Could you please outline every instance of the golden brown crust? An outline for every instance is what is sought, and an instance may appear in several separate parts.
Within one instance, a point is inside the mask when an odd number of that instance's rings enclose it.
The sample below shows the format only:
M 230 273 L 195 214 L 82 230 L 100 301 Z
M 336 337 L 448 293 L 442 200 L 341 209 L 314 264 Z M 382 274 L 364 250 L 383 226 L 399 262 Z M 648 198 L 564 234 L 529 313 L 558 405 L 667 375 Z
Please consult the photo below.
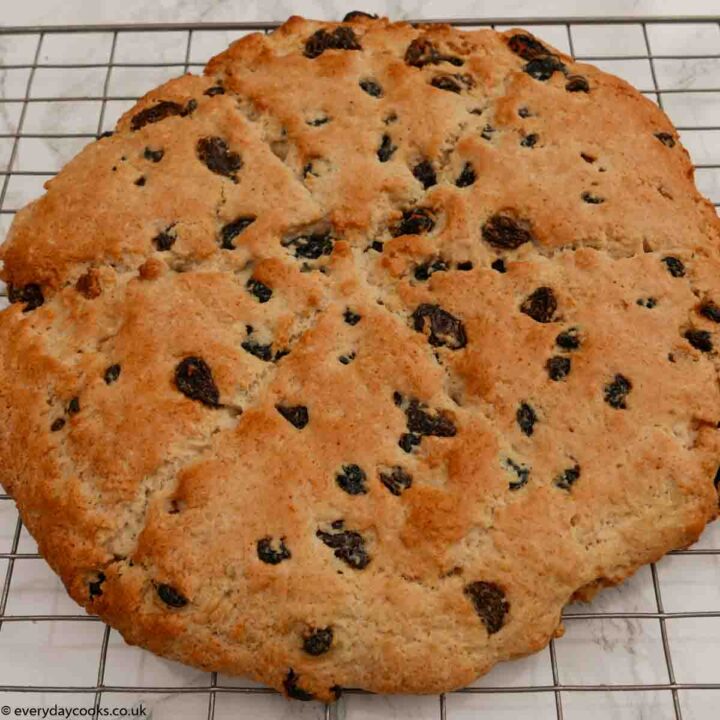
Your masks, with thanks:
M 361 18 L 340 26 L 292 18 L 274 34 L 245 36 L 208 64 L 205 77 L 183 76 L 149 93 L 119 121 L 115 134 L 85 148 L 16 219 L 2 253 L 4 277 L 19 302 L 0 314 L 0 476 L 44 554 L 76 600 L 120 630 L 128 641 L 203 668 L 255 677 L 292 695 L 332 699 L 341 685 L 381 692 L 437 692 L 461 686 L 501 661 L 540 649 L 558 630 L 562 607 L 694 540 L 717 511 L 718 402 L 713 301 L 720 303 L 719 219 L 695 189 L 690 162 L 665 114 L 626 83 L 526 38 L 523 30 L 468 32 Z

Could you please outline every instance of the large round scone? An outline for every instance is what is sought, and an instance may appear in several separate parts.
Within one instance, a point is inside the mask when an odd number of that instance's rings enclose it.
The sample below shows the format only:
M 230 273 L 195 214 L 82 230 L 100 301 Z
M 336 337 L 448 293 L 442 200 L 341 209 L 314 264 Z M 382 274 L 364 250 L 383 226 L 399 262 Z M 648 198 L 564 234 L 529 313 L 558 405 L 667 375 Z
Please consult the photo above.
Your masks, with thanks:
M 332 699 L 342 686 L 385 692 L 434 692 L 460 687 L 502 660 L 541 649 L 558 629 L 563 606 L 692 541 L 715 514 L 720 404 L 716 368 L 720 315 L 720 230 L 715 211 L 696 191 L 690 162 L 665 114 L 623 81 L 566 57 L 520 30 L 501 33 L 391 23 L 357 16 L 342 25 L 292 19 L 272 35 L 250 34 L 208 64 L 204 77 L 184 76 L 151 92 L 121 119 L 114 134 L 91 144 L 47 185 L 47 194 L 19 213 L 1 255 L 13 305 L 0 315 L 0 476 L 44 554 L 76 600 L 120 630 L 127 641 L 205 669 L 252 676 L 300 699 Z

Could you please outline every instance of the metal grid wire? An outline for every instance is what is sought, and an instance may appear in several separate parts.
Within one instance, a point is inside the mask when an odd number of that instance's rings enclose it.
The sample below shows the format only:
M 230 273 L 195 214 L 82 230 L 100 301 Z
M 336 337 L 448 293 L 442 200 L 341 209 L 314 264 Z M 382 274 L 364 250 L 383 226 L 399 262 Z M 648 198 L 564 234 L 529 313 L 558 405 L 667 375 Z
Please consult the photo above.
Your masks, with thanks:
M 136 100 L 138 94 L 113 90 L 113 75 L 128 70 L 151 72 L 165 68 L 168 77 L 203 67 L 193 49 L 196 37 L 217 34 L 219 52 L 229 35 L 273 29 L 277 23 L 197 24 L 24 27 L 0 28 L 0 72 L 6 78 L 0 99 L 0 118 L 14 118 L 0 134 L 0 144 L 5 144 L 5 169 L 0 172 L 0 227 L 5 232 L 17 208 L 40 193 L 40 183 L 55 174 L 55 168 L 39 166 L 33 155 L 27 167 L 22 161 L 24 143 L 46 143 L 57 168 L 83 145 L 111 127 L 119 113 Z M 628 671 L 631 682 L 573 682 L 554 642 L 549 645 L 549 673 L 545 682 L 518 683 L 485 681 L 454 693 L 424 699 L 421 706 L 409 704 L 405 711 L 390 704 L 363 710 L 362 717 L 404 717 L 411 712 L 444 720 L 495 716 L 492 704 L 482 703 L 489 696 L 532 694 L 533 699 L 552 699 L 552 716 L 558 720 L 589 717 L 646 717 L 645 713 L 623 715 L 616 710 L 634 711 L 629 705 L 604 712 L 587 700 L 600 692 L 605 695 L 659 693 L 651 713 L 657 718 L 717 718 L 720 688 L 720 599 L 714 594 L 710 609 L 695 609 L 698 602 L 691 601 L 686 609 L 665 610 L 662 578 L 676 557 L 703 559 L 710 563 L 709 582 L 717 584 L 720 568 L 720 533 L 713 531 L 715 541 L 675 553 L 650 569 L 648 587 L 652 598 L 650 610 L 602 611 L 602 602 L 564 613 L 569 636 L 581 624 L 621 621 L 623 633 L 634 623 L 657 623 L 660 637 L 650 661 L 662 657 L 661 675 L 649 680 L 640 672 Z M 696 163 L 699 184 L 716 206 L 720 205 L 720 17 L 682 18 L 609 18 L 473 18 L 451 21 L 454 25 L 468 27 L 538 26 L 538 34 L 583 61 L 593 62 L 617 72 L 617 63 L 647 71 L 648 84 L 639 88 L 674 116 L 668 100 L 681 96 L 672 106 L 687 120 L 674 121 L 684 140 L 703 161 Z M 153 696 L 201 696 L 208 720 L 223 717 L 309 717 L 298 705 L 242 708 L 250 696 L 276 696 L 272 690 L 250 683 L 241 686 L 214 673 L 204 674 L 202 684 L 151 686 L 109 682 L 111 630 L 105 626 L 97 636 L 99 643 L 94 683 L 38 683 L 32 671 L 24 674 L 21 682 L 9 682 L 0 673 L 0 696 L 14 708 L 30 697 L 72 697 L 75 705 L 106 707 L 109 697 L 117 707 L 124 697 L 141 695 L 151 705 Z M 44 624 L 99 624 L 98 618 L 78 613 L 22 614 L 9 609 L 22 564 L 40 560 L 40 554 L 22 549 L 31 543 L 7 495 L 0 495 L 0 536 L 6 539 L 9 551 L 0 553 L 0 563 L 7 564 L 0 597 L 0 668 L 14 662 L 3 642 L 8 626 L 27 628 Z M 716 645 L 715 673 L 699 678 L 688 672 L 687 651 L 682 658 L 684 680 L 678 680 L 676 659 L 682 641 L 671 640 L 671 625 L 688 620 L 709 623 L 693 632 Z M 173 38 L 184 35 L 184 52 L 169 60 L 118 60 L 118 47 L 128 35 L 145 38 L 148 46 L 158 44 L 169 32 Z M 98 117 L 80 131 L 70 127 L 59 133 L 53 124 L 54 106 L 69 103 L 93 103 Z M 48 71 L 79 75 L 74 87 L 86 87 L 81 74 L 90 72 L 100 92 L 54 92 L 46 81 L 38 91 L 37 76 Z M 106 55 L 102 60 L 54 61 L 50 49 L 64 42 L 82 55 L 82 44 L 89 38 L 105 40 Z M 311 708 L 311 718 L 355 717 L 353 698 L 371 697 L 349 689 L 337 705 Z M 524 710 L 500 709 L 497 716 L 542 719 L 547 705 L 538 700 L 537 708 L 528 702 Z M 32 105 L 43 102 L 52 132 L 27 127 Z M 660 47 L 671 25 L 676 39 L 687 31 L 691 40 L 679 43 L 680 50 L 653 51 L 656 33 Z M 588 34 L 604 28 L 607 32 L 601 53 L 586 52 Z M 3 45 L 19 40 L 27 52 L 18 62 L 9 62 Z M 600 665 L 615 663 L 612 641 L 599 642 L 608 655 L 597 658 Z M 227 694 L 240 699 L 232 712 L 216 710 Z M 9 73 L 23 73 L 20 93 L 12 89 Z M 697 705 L 693 696 L 712 690 L 709 700 Z M 66 140 L 75 143 L 64 155 L 56 149 Z M 11 647 L 29 648 L 14 632 Z M 626 43 L 632 34 L 641 39 L 641 46 Z M 455 701 L 468 696 L 480 700 L 476 704 Z M 58 648 L 54 662 L 64 663 L 63 651 Z M 23 607 L 21 588 L 14 606 Z M 696 102 L 698 111 L 686 112 Z M 589 702 L 587 716 L 583 703 Z

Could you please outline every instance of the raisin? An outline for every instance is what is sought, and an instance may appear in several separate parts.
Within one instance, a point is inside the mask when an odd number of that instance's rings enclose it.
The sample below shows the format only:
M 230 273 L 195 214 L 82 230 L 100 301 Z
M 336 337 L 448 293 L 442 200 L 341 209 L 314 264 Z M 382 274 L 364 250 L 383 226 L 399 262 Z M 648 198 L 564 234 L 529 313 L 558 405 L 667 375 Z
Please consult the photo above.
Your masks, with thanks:
M 290 698 L 302 701 L 311 701 L 315 699 L 314 695 L 298 686 L 299 675 L 291 668 L 287 672 L 285 679 L 283 681 L 283 685 L 286 695 Z
M 583 160 L 589 164 L 591 164 L 595 162 L 597 158 L 589 154 L 582 152 L 581 151 L 580 155 Z
M 527 107 L 523 106 L 518 109 L 518 116 L 524 119 L 531 116 L 531 112 L 530 111 Z
M 516 249 L 525 243 L 533 241 L 534 237 L 528 228 L 528 223 L 524 221 L 519 221 L 510 215 L 503 213 L 497 213 L 489 218 L 482 226 L 482 236 L 484 240 L 494 247 L 502 249 Z
M 121 364 L 113 364 L 106 369 L 104 373 L 104 379 L 105 383 L 109 385 L 117 381 L 121 373 Z
M 523 465 L 516 463 L 508 457 L 505 461 L 505 466 L 514 473 L 516 477 L 509 482 L 509 489 L 513 491 L 520 489 L 528 483 L 529 479 L 530 469 Z
M 685 331 L 683 335 L 693 347 L 702 352 L 708 353 L 713 350 L 712 338 L 710 332 L 691 328 Z
M 584 191 L 581 195 L 582 200 L 586 203 L 591 204 L 601 204 L 605 202 L 604 198 L 598 195 L 592 193 L 588 191 Z
M 220 137 L 212 136 L 202 138 L 197 141 L 196 148 L 196 153 L 200 161 L 207 166 L 210 171 L 216 174 L 228 177 L 237 182 L 236 173 L 242 167 L 243 163 L 239 154 L 230 150 L 226 141 Z
M 144 158 L 153 162 L 156 163 L 160 162 L 164 156 L 164 149 L 153 150 L 149 147 L 145 147 L 144 154 Z
M 263 562 L 267 564 L 276 565 L 292 557 L 291 552 L 284 543 L 285 538 L 281 538 L 276 550 L 273 546 L 273 540 L 269 535 L 257 541 L 256 548 L 258 558 Z
M 303 258 L 315 260 L 323 256 L 332 254 L 334 245 L 334 241 L 331 234 L 328 230 L 327 232 L 319 232 L 296 236 L 285 240 L 281 243 L 285 247 L 294 247 L 295 258 Z
M 304 652 L 312 656 L 318 656 L 324 654 L 329 651 L 332 643 L 334 633 L 330 626 L 325 628 L 313 628 L 303 637 L 303 648 Z
M 412 171 L 413 175 L 418 181 L 422 183 L 424 190 L 437 184 L 437 177 L 434 169 L 432 165 L 429 161 L 425 160 L 417 164 Z
M 385 133 L 382 137 L 381 143 L 377 151 L 377 156 L 380 162 L 388 162 L 398 147 L 394 145 L 390 136 Z
M 188 114 L 185 108 L 181 105 L 172 101 L 160 101 L 155 105 L 145 109 L 134 115 L 131 121 L 131 131 L 137 131 L 146 125 L 155 123 L 172 116 L 183 116 Z
M 540 42 L 532 36 L 528 34 L 514 34 L 508 41 L 508 45 L 511 51 L 518 55 L 525 60 L 530 60 L 536 57 L 550 54 L 549 50 Z
M 174 229 L 175 224 L 173 223 L 156 235 L 152 240 L 154 247 L 161 252 L 170 250 L 176 241 L 176 236 L 173 229 Z
M 472 261 L 465 261 L 461 262 L 459 262 L 456 266 L 457 270 L 462 271 L 470 271 L 474 268 Z
M 75 396 L 69 402 L 67 406 L 66 411 L 68 415 L 74 415 L 79 413 L 81 408 L 80 404 L 79 397 Z
M 65 426 L 66 422 L 65 418 L 56 418 L 52 423 L 50 427 L 51 432 L 57 432 Z
M 475 86 L 475 82 L 471 75 L 465 74 L 459 74 L 445 74 L 437 75 L 431 79 L 430 84 L 434 87 L 441 90 L 452 92 L 458 94 L 465 88 L 469 89 Z
M 358 19 L 378 19 L 378 15 L 355 10 L 356 11 L 350 11 L 343 17 L 343 22 L 351 22 Z
M 714 479 L 714 487 L 719 490 L 720 490 L 720 467 L 718 467 Z
M 644 307 L 648 309 L 653 309 L 657 304 L 656 298 L 650 297 L 646 298 L 640 298 L 636 300 L 636 304 L 640 306 Z
M 213 97 L 217 95 L 222 95 L 226 92 L 223 86 L 218 84 L 209 88 L 205 90 L 203 94 L 209 97 Z
M 311 59 L 317 58 L 327 50 L 361 50 L 362 48 L 352 28 L 344 27 L 338 27 L 330 32 L 324 29 L 320 29 L 307 39 L 304 52 L 305 56 Z
M 589 93 L 590 89 L 588 81 L 584 76 L 578 75 L 569 75 L 565 87 L 566 91 L 571 92 L 580 92 Z
M 102 596 L 103 592 L 101 587 L 106 579 L 106 575 L 101 571 L 97 573 L 97 579 L 88 583 L 89 597 L 91 601 L 96 597 Z
M 448 414 L 439 409 L 434 416 L 426 412 L 427 406 L 420 403 L 417 399 L 412 399 L 405 411 L 406 415 L 407 428 L 410 433 L 422 436 L 453 437 L 456 435 L 457 431 L 455 426 Z
M 313 127 L 319 127 L 330 122 L 330 118 L 326 115 L 322 115 L 311 120 L 307 121 L 307 124 Z
M 241 343 L 241 346 L 245 351 L 263 361 L 268 362 L 272 361 L 273 357 L 272 348 L 272 344 L 261 344 L 251 340 L 246 340 Z
M 109 130 L 103 132 L 97 136 L 98 140 L 111 137 L 114 135 L 114 131 Z
M 522 303 L 520 307 L 520 311 L 540 323 L 550 323 L 557 308 L 557 302 L 552 289 L 546 286 L 542 286 L 533 291 Z
M 393 495 L 398 496 L 411 487 L 412 483 L 412 476 L 400 466 L 395 466 L 388 472 L 380 472 L 379 476 L 382 483 Z
M 359 85 L 364 92 L 373 97 L 378 98 L 382 97 L 384 93 L 382 87 L 376 82 L 372 80 L 368 79 L 364 79 L 359 82 Z
M 356 325 L 360 321 L 362 316 L 354 312 L 347 307 L 343 314 L 344 321 L 348 324 L 352 326 Z
M 187 356 L 177 366 L 175 370 L 175 382 L 177 389 L 187 397 L 210 407 L 219 407 L 219 392 L 213 378 L 211 369 L 202 358 L 195 356 Z
M 399 438 L 398 445 L 407 453 L 411 453 L 413 448 L 414 447 L 420 445 L 421 437 L 413 433 L 405 433 Z
M 432 211 L 425 208 L 411 208 L 411 209 L 403 211 L 402 220 L 391 228 L 391 233 L 393 237 L 398 237 L 404 235 L 417 235 L 430 232 L 435 227 L 435 219 Z
M 560 381 L 566 378 L 569 374 L 571 370 L 571 361 L 569 357 L 553 356 L 546 363 L 546 368 L 549 378 L 554 381 Z
M 292 406 L 288 406 L 277 404 L 276 409 L 281 415 L 284 418 L 297 429 L 302 429 L 309 423 L 309 413 L 307 407 L 302 405 Z
M 604 398 L 605 402 L 615 409 L 627 409 L 626 398 L 632 389 L 632 385 L 631 381 L 621 374 L 616 374 L 611 382 L 607 383 L 604 387 Z
M 251 294 L 257 299 L 259 303 L 263 304 L 267 302 L 271 299 L 273 293 L 272 289 L 260 281 L 253 278 L 249 278 L 246 284 L 246 287 Z
M 497 272 L 503 274 L 507 271 L 505 263 L 503 259 L 495 259 L 491 264 L 491 268 Z
M 720 323 L 720 307 L 713 300 L 704 300 L 701 304 L 698 309 L 699 314 L 715 323 Z
M 545 55 L 533 58 L 523 67 L 523 71 L 538 81 L 546 81 L 551 78 L 555 72 L 564 70 L 565 66 L 558 58 L 552 55 Z
M 156 586 L 156 590 L 159 597 L 165 604 L 173 608 L 182 608 L 188 604 L 188 599 L 177 590 L 168 584 L 161 583 Z
M 668 256 L 663 258 L 662 257 L 662 262 L 666 264 L 666 268 L 671 275 L 676 278 L 685 276 L 685 267 L 681 260 L 673 256 Z
M 469 597 L 476 612 L 484 624 L 489 635 L 497 633 L 502 627 L 510 607 L 500 586 L 494 583 L 485 581 L 476 581 L 465 586 L 463 591 L 465 595 Z
M 229 223 L 225 224 L 221 230 L 220 235 L 219 242 L 221 249 L 230 250 L 236 249 L 234 242 L 235 238 L 256 221 L 256 216 L 247 216 L 241 216 Z
M 466 162 L 463 167 L 460 174 L 455 181 L 457 187 L 466 187 L 475 183 L 476 179 L 476 173 L 471 162 Z
M 556 487 L 565 490 L 570 490 L 571 486 L 580 478 L 580 468 L 577 464 L 573 467 L 565 470 L 554 478 L 553 482 Z
M 534 147 L 539 139 L 539 135 L 535 133 L 532 133 L 527 135 L 521 140 L 520 145 L 524 147 L 528 147 L 530 148 Z
M 337 522 L 333 524 L 333 530 L 340 530 L 337 532 L 327 532 L 317 529 L 316 536 L 326 545 L 334 550 L 334 555 L 354 569 L 363 569 L 370 563 L 370 558 L 365 547 L 365 542 L 363 537 L 359 533 L 354 531 L 342 530 L 342 525 L 336 528 Z
M 676 142 L 674 138 L 670 133 L 664 132 L 655 133 L 655 137 L 662 143 L 671 149 L 675 146 Z
M 481 137 L 486 140 L 491 140 L 492 134 L 496 131 L 490 124 L 486 124 L 483 129 L 481 133 Z
M 20 288 L 16 288 L 12 284 L 8 284 L 7 290 L 8 294 L 8 299 L 10 303 L 25 303 L 22 313 L 27 313 L 36 309 L 44 304 L 44 296 L 40 285 L 36 283 L 29 283 Z
M 336 475 L 336 481 L 342 490 L 351 495 L 355 495 L 366 494 L 368 491 L 365 485 L 366 475 L 364 471 L 356 464 L 342 465 L 342 473 Z
M 372 242 L 370 248 L 375 251 L 381 253 L 383 252 L 384 247 L 384 243 L 378 240 Z
M 428 338 L 430 345 L 437 347 L 447 347 L 453 350 L 461 349 L 467 345 L 467 337 L 463 322 L 436 304 L 421 303 L 413 313 L 412 318 L 415 331 L 425 333 L 426 329 L 430 329 Z M 429 321 L 429 328 L 426 322 Z
M 528 437 L 533 435 L 534 431 L 534 426 L 537 420 L 537 416 L 533 408 L 525 402 L 522 402 L 519 406 L 516 412 L 516 420 L 522 432 Z
M 448 264 L 442 259 L 435 259 L 437 260 L 427 262 L 417 266 L 414 271 L 414 278 L 422 282 L 428 280 L 431 275 L 436 272 L 447 271 L 449 268 Z M 461 269 L 459 265 L 457 269 Z
M 582 345 L 576 328 L 570 328 L 558 334 L 555 340 L 556 345 L 561 348 L 568 351 L 576 350 Z
M 344 355 L 339 356 L 338 359 L 341 364 L 346 365 L 350 364 L 354 360 L 356 356 L 356 352 L 351 352 L 350 354 Z
M 461 58 L 442 54 L 436 48 L 430 41 L 424 38 L 415 38 L 407 48 L 404 58 L 406 63 L 411 66 L 421 68 L 428 64 L 438 64 L 442 62 L 447 62 L 455 66 L 461 66 L 465 63 Z

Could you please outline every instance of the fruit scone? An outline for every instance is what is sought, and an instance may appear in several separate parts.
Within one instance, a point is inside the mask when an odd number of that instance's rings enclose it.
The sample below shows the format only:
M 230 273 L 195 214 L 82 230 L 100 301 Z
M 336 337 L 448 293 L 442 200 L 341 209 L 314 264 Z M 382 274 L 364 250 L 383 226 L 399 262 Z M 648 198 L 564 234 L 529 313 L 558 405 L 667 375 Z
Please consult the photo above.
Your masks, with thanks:
M 118 629 L 127 641 L 207 670 L 252 676 L 298 699 L 332 700 L 343 686 L 382 692 L 437 692 L 463 686 L 499 662 L 538 650 L 560 629 L 562 607 L 695 540 L 718 510 L 720 224 L 713 208 L 695 189 L 691 162 L 667 116 L 626 82 L 567 57 L 523 30 L 464 32 L 442 25 L 413 26 L 354 13 L 342 24 L 292 18 L 271 35 L 247 35 L 209 62 L 202 77 L 187 74 L 150 92 L 120 119 L 114 132 L 90 144 L 47 184 L 47 193 L 18 213 L 1 253 L 12 306 L 0 313 L 0 477 L 43 553 L 74 599 Z

